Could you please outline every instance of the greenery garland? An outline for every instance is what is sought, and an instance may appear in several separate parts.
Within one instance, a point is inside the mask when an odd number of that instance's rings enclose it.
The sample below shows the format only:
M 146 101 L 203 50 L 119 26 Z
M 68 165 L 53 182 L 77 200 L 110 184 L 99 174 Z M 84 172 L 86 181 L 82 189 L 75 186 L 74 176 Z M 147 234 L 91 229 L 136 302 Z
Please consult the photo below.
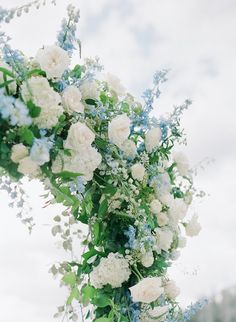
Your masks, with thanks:
M 81 237 L 81 222 L 87 235 L 82 239 L 83 251 L 82 256 L 74 256 L 72 261 L 53 265 L 51 272 L 55 275 L 61 274 L 62 283 L 68 286 L 69 294 L 65 305 L 59 307 L 55 317 L 66 316 L 73 321 L 81 321 L 74 303 L 78 302 L 82 308 L 81 319 L 97 322 L 186 321 L 204 304 L 200 302 L 182 311 L 176 299 L 180 289 L 168 278 L 167 269 L 178 256 L 181 248 L 185 246 L 186 236 L 193 236 L 199 234 L 200 226 L 194 213 L 191 219 L 185 220 L 188 209 L 194 197 L 201 196 L 193 186 L 192 174 L 187 160 L 183 153 L 175 150 L 175 144 L 186 143 L 180 124 L 181 113 L 192 103 L 188 99 L 166 118 L 157 119 L 150 116 L 155 100 L 160 96 L 160 85 L 166 81 L 166 69 L 154 75 L 153 88 L 145 91 L 142 104 L 124 89 L 118 78 L 110 74 L 97 76 L 103 70 L 98 60 L 87 59 L 84 63 L 70 68 L 70 57 L 80 42 L 76 37 L 76 25 L 79 19 L 79 11 L 70 4 L 68 8 L 68 19 L 63 20 L 56 44 L 41 48 L 34 58 L 27 58 L 20 52 L 11 48 L 5 34 L 1 32 L 0 89 L 0 144 L 1 188 L 7 190 L 18 207 L 24 208 L 23 190 L 19 185 L 21 178 L 38 179 L 43 183 L 47 192 L 48 203 L 62 203 L 65 208 L 62 214 L 55 217 L 55 225 L 52 229 L 53 235 L 61 235 L 65 251 L 72 252 L 73 239 Z M 9 22 L 16 12 L 19 16 L 33 5 L 39 5 L 41 1 L 35 1 L 30 4 L 11 11 L 0 9 L 0 21 Z M 32 229 L 32 217 L 23 220 Z

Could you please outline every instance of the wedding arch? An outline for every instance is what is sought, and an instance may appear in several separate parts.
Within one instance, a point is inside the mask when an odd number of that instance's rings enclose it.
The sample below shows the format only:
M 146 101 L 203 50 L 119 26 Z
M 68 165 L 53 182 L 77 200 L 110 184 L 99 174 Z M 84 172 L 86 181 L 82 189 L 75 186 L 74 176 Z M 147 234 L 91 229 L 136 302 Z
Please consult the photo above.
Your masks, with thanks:
M 195 214 L 186 215 L 193 199 L 200 196 L 193 184 L 193 177 L 187 158 L 175 147 L 187 143 L 180 122 L 181 114 L 192 102 L 187 100 L 167 117 L 158 118 L 150 116 L 155 101 L 160 95 L 160 85 L 166 81 L 167 70 L 156 72 L 153 79 L 153 88 L 144 91 L 142 103 L 127 92 L 117 77 L 109 73 L 104 74 L 98 59 L 85 59 L 84 63 L 71 66 L 70 61 L 74 50 L 80 50 L 80 43 L 75 29 L 79 19 L 79 12 L 73 5 L 68 5 L 68 17 L 64 19 L 55 44 L 40 48 L 35 57 L 28 58 L 20 51 L 11 48 L 7 34 L 0 30 L 1 49 L 0 60 L 0 146 L 1 188 L 7 190 L 19 210 L 19 217 L 31 229 L 32 219 L 22 217 L 25 209 L 21 179 L 25 177 L 40 180 L 48 192 L 49 203 L 63 203 L 64 211 L 54 218 L 55 222 L 52 233 L 61 237 L 65 251 L 72 251 L 72 240 L 78 236 L 77 228 L 82 224 L 86 227 L 86 235 L 81 241 L 83 251 L 80 258 L 52 266 L 51 273 L 60 276 L 62 284 L 68 286 L 69 292 L 65 305 L 59 307 L 55 317 L 67 315 L 73 321 L 115 322 L 186 321 L 204 304 L 199 302 L 182 311 L 177 300 L 179 290 L 174 281 L 169 279 L 167 269 L 179 255 L 179 251 L 186 245 L 186 236 L 196 236 L 201 228 Z M 38 7 L 46 1 L 36 0 L 26 5 L 10 10 L 0 9 L 0 24 L 8 23 L 15 17 L 27 13 L 32 6 Z M 79 303 L 82 309 L 80 318 L 73 303 Z M 63 217 L 69 221 L 62 226 Z

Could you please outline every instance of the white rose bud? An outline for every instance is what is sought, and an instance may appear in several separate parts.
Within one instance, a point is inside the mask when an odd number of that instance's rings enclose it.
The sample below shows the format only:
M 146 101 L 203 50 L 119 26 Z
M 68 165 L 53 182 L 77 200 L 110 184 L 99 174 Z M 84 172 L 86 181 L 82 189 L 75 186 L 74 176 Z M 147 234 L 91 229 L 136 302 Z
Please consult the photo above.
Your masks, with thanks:
M 18 163 L 23 159 L 28 156 L 29 152 L 28 153 L 28 148 L 21 143 L 19 144 L 17 144 L 12 147 L 11 154 L 11 159 L 14 163 Z
M 186 231 L 186 235 L 191 237 L 196 236 L 198 235 L 201 230 L 201 226 L 199 222 L 198 221 L 198 216 L 195 214 L 190 221 L 186 224 L 185 229 Z
M 162 133 L 160 128 L 158 126 L 157 128 L 153 128 L 146 133 L 145 138 L 145 146 L 148 153 L 151 153 L 159 144 L 161 139 Z
M 108 126 L 108 135 L 109 139 L 111 142 L 119 147 L 121 147 L 125 140 L 127 140 L 130 133 L 130 125 L 131 121 L 130 120 L 126 114 L 121 114 L 123 115 L 119 115 L 112 119 Z
M 151 251 L 148 252 L 142 255 L 141 260 L 142 265 L 147 268 L 152 266 L 153 262 L 154 264 L 154 259 L 153 252 Z
M 39 49 L 35 57 L 36 62 L 40 65 L 41 69 L 46 72 L 47 78 L 51 79 L 54 78 L 60 78 L 64 72 L 68 67 L 70 63 L 70 59 L 68 53 L 63 49 L 55 45 L 51 45 L 53 46 L 47 46 L 42 49 Z
M 81 101 L 82 97 L 82 95 L 79 89 L 75 86 L 71 85 L 66 88 L 63 93 L 62 98 L 63 105 L 67 113 L 72 114 L 73 112 L 82 113 L 84 112 L 84 106 Z
M 142 181 L 144 177 L 145 173 L 145 168 L 142 164 L 136 163 L 138 164 L 134 164 L 131 168 L 131 172 L 133 179 L 140 181 Z
M 174 300 L 180 293 L 180 290 L 176 285 L 174 281 L 171 280 L 167 282 L 164 287 L 165 295 L 166 293 L 167 297 Z
M 19 164 L 18 169 L 19 172 L 25 175 L 27 175 L 35 177 L 39 174 L 40 168 L 37 163 L 32 160 L 30 156 L 28 156 L 20 160 Z
M 124 141 L 120 148 L 121 148 L 121 149 L 124 153 L 125 157 L 130 158 L 134 158 L 137 153 L 137 149 L 135 144 L 131 139 L 130 141 L 129 139 Z
M 156 215 L 160 213 L 162 209 L 162 206 L 159 200 L 158 199 L 154 199 L 150 204 L 150 209 L 152 213 L 156 214 Z
M 160 212 L 157 216 L 157 221 L 159 226 L 162 227 L 167 225 L 169 221 L 169 219 L 167 215 L 165 214 L 167 213 Z
M 147 277 L 149 278 L 145 278 L 142 280 L 137 284 L 129 288 L 129 289 L 131 293 L 132 300 L 135 302 L 150 303 L 158 299 L 164 292 L 164 290 L 162 286 L 162 282 L 160 277 Z

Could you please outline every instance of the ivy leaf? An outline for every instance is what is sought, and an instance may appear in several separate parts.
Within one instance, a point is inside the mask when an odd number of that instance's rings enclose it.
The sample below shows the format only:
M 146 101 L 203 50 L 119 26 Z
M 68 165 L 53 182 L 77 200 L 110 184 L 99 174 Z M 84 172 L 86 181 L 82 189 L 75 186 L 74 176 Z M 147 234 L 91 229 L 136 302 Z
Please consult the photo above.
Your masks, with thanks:
M 64 276 L 62 280 L 63 280 L 64 283 L 71 286 L 72 288 L 76 283 L 76 277 L 75 273 L 71 272 L 68 273 Z
M 101 203 L 98 210 L 98 217 L 99 217 L 103 218 L 106 214 L 108 210 L 108 200 L 105 198 Z
M 101 295 L 100 293 L 100 295 L 94 298 L 92 302 L 92 303 L 98 307 L 103 308 L 111 305 L 111 301 L 110 298 L 105 295 Z
M 85 285 L 87 286 L 83 287 L 81 291 L 82 291 L 82 299 L 84 304 L 86 304 L 91 300 L 92 300 L 96 293 L 96 289 L 90 285 Z
M 20 129 L 19 127 L 18 134 L 20 137 L 21 142 L 31 146 L 33 143 L 34 139 L 34 135 L 33 133 L 29 128 L 25 127 L 21 127 Z
M 38 106 L 34 104 L 32 100 L 30 100 L 27 102 L 27 106 L 29 110 L 29 115 L 33 118 L 35 118 L 39 116 L 41 111 L 41 107 Z

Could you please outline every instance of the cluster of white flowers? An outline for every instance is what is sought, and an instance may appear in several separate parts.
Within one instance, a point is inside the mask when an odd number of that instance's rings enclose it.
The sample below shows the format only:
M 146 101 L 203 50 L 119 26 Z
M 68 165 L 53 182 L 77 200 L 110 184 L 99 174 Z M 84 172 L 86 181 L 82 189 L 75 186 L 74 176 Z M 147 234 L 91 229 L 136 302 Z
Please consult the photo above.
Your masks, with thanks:
M 29 156 L 29 152 L 28 148 L 21 143 L 17 144 L 12 147 L 11 159 L 14 163 L 18 163 L 18 171 L 23 174 L 27 176 L 33 177 L 37 177 L 38 176 L 40 172 L 40 168 L 38 164 Z
M 127 140 L 129 135 L 130 135 L 130 125 L 131 121 L 130 120 L 126 114 L 121 114 L 123 115 L 119 115 L 112 119 L 108 126 L 108 135 L 109 139 L 111 142 L 119 147 L 121 147 L 123 143 Z
M 162 279 L 159 277 L 149 277 L 142 279 L 140 282 L 133 286 L 129 288 L 131 293 L 132 299 L 135 302 L 150 303 L 156 300 L 164 293 L 164 289 L 162 286 Z
M 94 170 L 101 164 L 102 158 L 95 148 L 91 146 L 92 142 L 94 141 L 95 137 L 94 133 L 84 124 L 80 122 L 72 124 L 68 132 L 67 138 L 64 142 L 64 149 L 71 149 L 71 156 L 67 155 L 62 152 L 58 154 L 52 166 L 52 171 L 55 173 L 66 171 L 82 174 L 84 178 L 87 182 L 92 179 Z
M 61 100 L 60 95 L 52 89 L 47 79 L 43 77 L 39 76 L 35 76 L 30 78 L 27 82 L 23 83 L 22 88 L 22 96 L 25 102 L 32 100 L 35 105 L 41 108 L 39 116 L 33 119 L 34 124 L 35 124 L 40 128 L 49 129 L 56 125 L 58 122 L 59 117 L 63 114 L 63 109 L 61 105 L 60 106 Z
M 128 260 L 124 258 L 121 254 L 117 253 L 110 253 L 107 258 L 102 258 L 98 266 L 94 267 L 92 272 L 90 274 L 90 281 L 93 286 L 97 288 L 101 288 L 106 285 L 109 284 L 114 288 L 121 287 L 122 283 L 128 280 L 131 274 L 131 272 L 129 266 Z

